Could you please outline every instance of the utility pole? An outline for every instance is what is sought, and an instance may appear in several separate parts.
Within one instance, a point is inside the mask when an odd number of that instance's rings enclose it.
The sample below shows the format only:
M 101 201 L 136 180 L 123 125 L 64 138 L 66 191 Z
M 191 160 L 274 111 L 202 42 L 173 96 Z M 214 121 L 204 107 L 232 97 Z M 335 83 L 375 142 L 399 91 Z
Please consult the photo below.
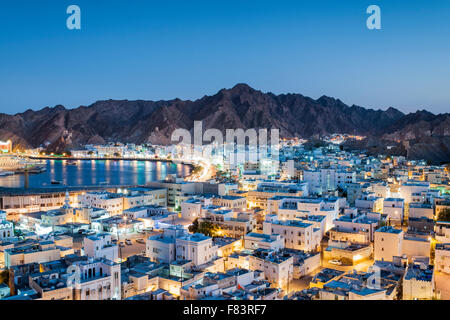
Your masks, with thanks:
M 118 242 L 119 250 L 120 258 L 120 262 L 122 262 L 122 253 L 120 241 L 120 237 L 118 223 L 116 219 L 116 230 Z

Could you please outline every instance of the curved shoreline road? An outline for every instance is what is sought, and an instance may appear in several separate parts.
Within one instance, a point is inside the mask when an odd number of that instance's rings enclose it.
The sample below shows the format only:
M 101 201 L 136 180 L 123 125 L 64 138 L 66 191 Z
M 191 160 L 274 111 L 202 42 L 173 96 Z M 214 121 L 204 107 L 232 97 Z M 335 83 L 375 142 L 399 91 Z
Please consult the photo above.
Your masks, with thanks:
M 204 182 L 209 180 L 213 178 L 216 174 L 214 165 L 213 165 L 209 162 L 205 160 L 198 160 L 198 164 L 201 165 L 202 169 L 203 169 L 201 173 L 193 174 L 189 175 L 185 180 L 187 181 Z

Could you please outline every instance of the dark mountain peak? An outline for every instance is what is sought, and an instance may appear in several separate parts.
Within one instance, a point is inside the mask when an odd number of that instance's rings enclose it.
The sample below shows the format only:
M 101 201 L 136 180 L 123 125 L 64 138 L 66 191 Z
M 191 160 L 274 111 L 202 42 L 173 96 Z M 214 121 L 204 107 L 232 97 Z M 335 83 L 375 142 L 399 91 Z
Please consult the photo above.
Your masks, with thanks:
M 56 111 L 63 111 L 67 109 L 62 105 L 58 104 L 59 105 L 56 105 L 53 109 Z
M 419 110 L 415 112 L 409 114 L 404 117 L 410 121 L 418 121 L 423 120 L 428 121 L 433 120 L 436 116 L 432 113 L 428 111 L 424 110 Z
M 339 99 L 333 97 L 329 97 L 329 96 L 324 95 L 315 101 L 318 103 L 324 106 L 329 107 L 341 107 L 339 108 L 345 107 L 349 107 Z
M 255 89 L 254 89 L 247 84 L 245 83 L 238 83 L 230 89 L 231 91 L 244 92 L 255 91 Z
M 395 108 L 390 106 L 390 107 L 387 108 L 385 112 L 389 114 L 395 114 L 404 115 L 404 113 L 399 110 Z
M 247 84 L 243 83 L 238 83 L 240 84 L 237 84 L 230 89 L 223 89 L 218 92 L 227 95 L 236 96 L 246 94 L 252 94 L 256 92 L 260 92 L 251 87 Z
M 428 117 L 432 117 L 436 116 L 432 113 L 424 109 L 420 110 L 419 110 L 415 113 L 418 114 L 422 115 L 420 116 Z
M 32 108 L 27 109 L 25 112 L 17 114 L 16 115 L 26 116 L 35 115 L 35 114 L 39 115 L 51 113 L 55 113 L 66 110 L 66 108 L 62 105 L 57 105 L 53 107 L 51 107 L 47 106 L 41 109 L 36 111 L 31 109 Z

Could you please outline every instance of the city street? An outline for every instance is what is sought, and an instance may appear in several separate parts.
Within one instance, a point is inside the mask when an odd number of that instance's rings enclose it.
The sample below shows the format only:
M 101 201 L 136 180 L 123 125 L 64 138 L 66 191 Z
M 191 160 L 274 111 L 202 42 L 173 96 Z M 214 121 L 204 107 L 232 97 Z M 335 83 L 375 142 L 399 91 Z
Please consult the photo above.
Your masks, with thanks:
M 122 259 L 125 259 L 131 256 L 145 252 L 145 247 L 146 247 L 145 243 L 142 244 L 135 241 L 137 240 L 133 239 L 130 239 L 133 245 L 129 245 L 125 244 L 125 247 L 119 247 L 119 258 L 121 254 L 122 255 Z

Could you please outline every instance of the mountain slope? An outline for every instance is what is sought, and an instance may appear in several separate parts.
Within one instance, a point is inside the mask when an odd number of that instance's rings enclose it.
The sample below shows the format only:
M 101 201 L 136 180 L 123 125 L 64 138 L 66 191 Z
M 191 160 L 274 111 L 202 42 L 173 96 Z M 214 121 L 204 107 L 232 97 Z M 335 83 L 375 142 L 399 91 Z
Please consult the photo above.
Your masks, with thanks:
M 406 115 L 394 108 L 390 108 L 385 111 L 369 109 L 357 106 L 348 106 L 338 99 L 323 96 L 316 100 L 297 94 L 285 94 L 277 95 L 256 90 L 245 84 L 239 84 L 230 89 L 222 89 L 217 94 L 192 101 L 185 101 L 178 99 L 168 101 L 118 100 L 99 101 L 89 106 L 82 106 L 69 110 L 61 106 L 34 111 L 30 110 L 14 115 L 0 114 L 0 139 L 10 139 L 17 145 L 36 147 L 43 144 L 57 145 L 58 149 L 66 147 L 77 147 L 87 143 L 124 142 L 169 144 L 171 133 L 178 128 L 192 129 L 194 121 L 203 119 L 203 129 L 216 128 L 224 131 L 228 128 L 279 128 L 281 137 L 290 137 L 297 136 L 306 138 L 334 133 L 347 133 L 365 135 L 390 140 L 407 140 L 422 139 L 426 137 L 445 137 L 450 135 L 450 114 L 437 115 L 424 111 Z

